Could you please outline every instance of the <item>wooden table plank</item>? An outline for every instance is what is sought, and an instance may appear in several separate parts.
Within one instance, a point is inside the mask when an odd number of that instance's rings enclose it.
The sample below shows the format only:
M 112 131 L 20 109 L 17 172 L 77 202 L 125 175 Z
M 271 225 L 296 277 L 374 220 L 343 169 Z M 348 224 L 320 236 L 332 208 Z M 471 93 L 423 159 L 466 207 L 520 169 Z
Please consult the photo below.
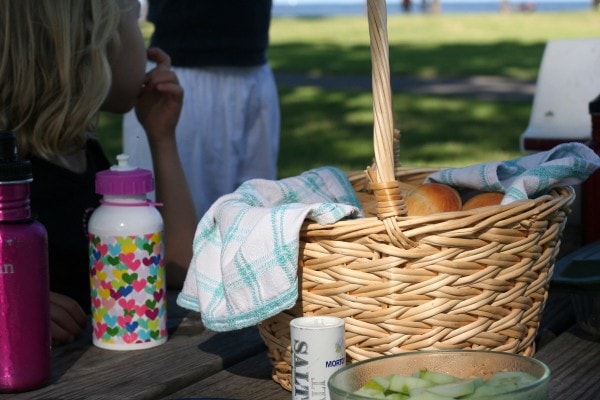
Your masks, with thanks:
M 270 379 L 271 367 L 264 344 L 255 328 L 223 333 L 208 331 L 203 328 L 199 314 L 180 309 L 175 302 L 175 294 L 170 294 L 168 316 L 169 340 L 164 344 L 152 349 L 132 351 L 113 351 L 96 348 L 91 344 L 91 326 L 77 342 L 53 349 L 52 379 L 49 385 L 38 390 L 19 394 L 0 395 L 0 399 L 119 399 L 171 399 L 207 396 L 226 397 L 243 400 L 289 400 L 292 395 Z M 537 353 L 536 358 L 546 362 L 551 369 L 550 400 L 596 400 L 600 391 L 600 339 L 591 338 L 576 326 L 546 343 Z
M 164 398 L 171 400 L 176 399 L 206 397 L 228 398 L 244 400 L 291 400 L 291 393 L 283 388 L 271 379 L 271 372 L 272 368 L 265 351 L 248 359 L 230 367 L 195 384 Z
M 114 399 L 152 399 L 162 397 L 198 381 L 265 349 L 256 329 L 250 328 L 234 332 L 217 334 L 206 330 L 199 335 L 177 335 L 164 344 L 155 348 L 135 351 L 116 351 L 104 350 L 91 346 L 83 353 L 78 349 L 72 353 L 65 349 L 66 360 L 57 360 L 61 368 L 54 368 L 51 385 L 36 391 L 10 396 L 11 399 L 47 399 L 51 398 L 70 399 L 88 399 L 98 396 Z M 9 398 L 0 395 L 0 399 Z
M 576 326 L 570 330 L 565 332 L 549 343 L 534 356 L 548 365 L 551 371 L 550 390 L 550 400 L 597 400 L 600 396 L 600 338 L 592 338 Z
M 166 396 L 243 360 L 265 351 L 265 346 L 255 327 L 224 333 L 217 333 L 204 329 L 195 313 L 182 312 L 171 305 L 169 311 L 169 340 L 164 344 L 151 349 L 128 351 L 114 351 L 97 348 L 91 344 L 91 326 L 77 342 L 54 349 L 52 363 L 52 377 L 49 385 L 38 390 L 19 394 L 0 395 L 0 400 L 9 399 L 93 399 L 97 398 L 118 399 L 154 399 Z

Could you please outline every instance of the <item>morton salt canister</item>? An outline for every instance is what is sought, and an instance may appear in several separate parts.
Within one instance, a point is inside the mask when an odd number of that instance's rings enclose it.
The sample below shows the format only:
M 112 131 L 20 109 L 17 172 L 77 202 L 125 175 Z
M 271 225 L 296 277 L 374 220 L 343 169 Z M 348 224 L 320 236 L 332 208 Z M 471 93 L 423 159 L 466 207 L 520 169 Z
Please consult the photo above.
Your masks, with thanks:
M 330 396 L 327 387 L 327 381 L 334 372 L 345 365 L 345 327 L 343 319 L 329 316 L 308 316 L 293 319 L 290 323 L 290 328 L 292 359 L 292 400 L 329 400 Z

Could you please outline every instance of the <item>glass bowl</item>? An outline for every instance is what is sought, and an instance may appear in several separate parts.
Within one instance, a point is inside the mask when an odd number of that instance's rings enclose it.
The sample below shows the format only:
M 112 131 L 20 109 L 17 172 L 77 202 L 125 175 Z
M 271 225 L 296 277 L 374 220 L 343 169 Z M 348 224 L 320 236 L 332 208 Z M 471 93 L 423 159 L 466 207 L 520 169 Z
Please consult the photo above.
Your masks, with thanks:
M 502 352 L 470 350 L 451 350 L 427 351 L 426 350 L 379 357 L 347 365 L 334 373 L 328 381 L 328 386 L 331 400 L 364 400 L 373 398 L 359 395 L 353 393 L 375 376 L 388 376 L 392 374 L 411 375 L 416 372 L 424 369 L 435 372 L 448 374 L 462 379 L 480 377 L 486 380 L 497 372 L 504 371 L 517 371 L 526 372 L 534 377 L 535 381 L 522 388 L 494 396 L 476 397 L 476 399 L 515 400 L 546 400 L 548 396 L 548 384 L 550 376 L 550 370 L 545 364 L 534 358 Z

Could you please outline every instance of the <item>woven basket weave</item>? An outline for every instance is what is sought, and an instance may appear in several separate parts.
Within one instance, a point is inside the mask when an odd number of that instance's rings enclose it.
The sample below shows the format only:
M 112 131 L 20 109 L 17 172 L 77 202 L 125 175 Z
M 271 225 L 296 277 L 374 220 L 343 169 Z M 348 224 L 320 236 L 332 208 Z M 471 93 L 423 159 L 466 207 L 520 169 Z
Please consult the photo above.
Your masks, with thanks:
M 516 202 L 508 205 L 415 217 L 407 217 L 401 190 L 419 184 L 433 169 L 415 169 L 395 167 L 394 132 L 391 114 L 385 0 L 367 0 L 373 64 L 374 130 L 375 165 L 364 173 L 351 174 L 350 179 L 367 213 L 375 216 L 323 225 L 306 221 L 301 229 L 299 261 L 299 297 L 295 307 L 262 322 L 258 327 L 273 366 L 273 379 L 286 389 L 291 390 L 290 320 L 303 315 L 328 315 L 344 318 L 346 330 L 346 352 L 349 362 L 400 352 L 429 349 L 484 349 L 531 355 L 536 351 L 534 341 L 547 295 L 547 289 L 560 245 L 560 238 L 575 192 L 570 188 L 562 188 L 535 199 Z

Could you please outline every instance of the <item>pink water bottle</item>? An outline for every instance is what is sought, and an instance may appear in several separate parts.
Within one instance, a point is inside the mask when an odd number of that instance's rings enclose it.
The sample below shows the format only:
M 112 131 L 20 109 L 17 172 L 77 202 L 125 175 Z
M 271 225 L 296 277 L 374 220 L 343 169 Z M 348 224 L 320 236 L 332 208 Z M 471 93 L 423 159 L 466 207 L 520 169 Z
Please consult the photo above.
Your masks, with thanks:
M 51 344 L 49 306 L 49 291 L 47 233 L 43 225 L 31 218 L 29 193 L 32 179 L 31 167 L 29 161 L 17 160 L 15 134 L 9 131 L 0 131 L 0 392 L 15 392 L 31 390 L 43 385 L 49 380 L 51 368 Z

